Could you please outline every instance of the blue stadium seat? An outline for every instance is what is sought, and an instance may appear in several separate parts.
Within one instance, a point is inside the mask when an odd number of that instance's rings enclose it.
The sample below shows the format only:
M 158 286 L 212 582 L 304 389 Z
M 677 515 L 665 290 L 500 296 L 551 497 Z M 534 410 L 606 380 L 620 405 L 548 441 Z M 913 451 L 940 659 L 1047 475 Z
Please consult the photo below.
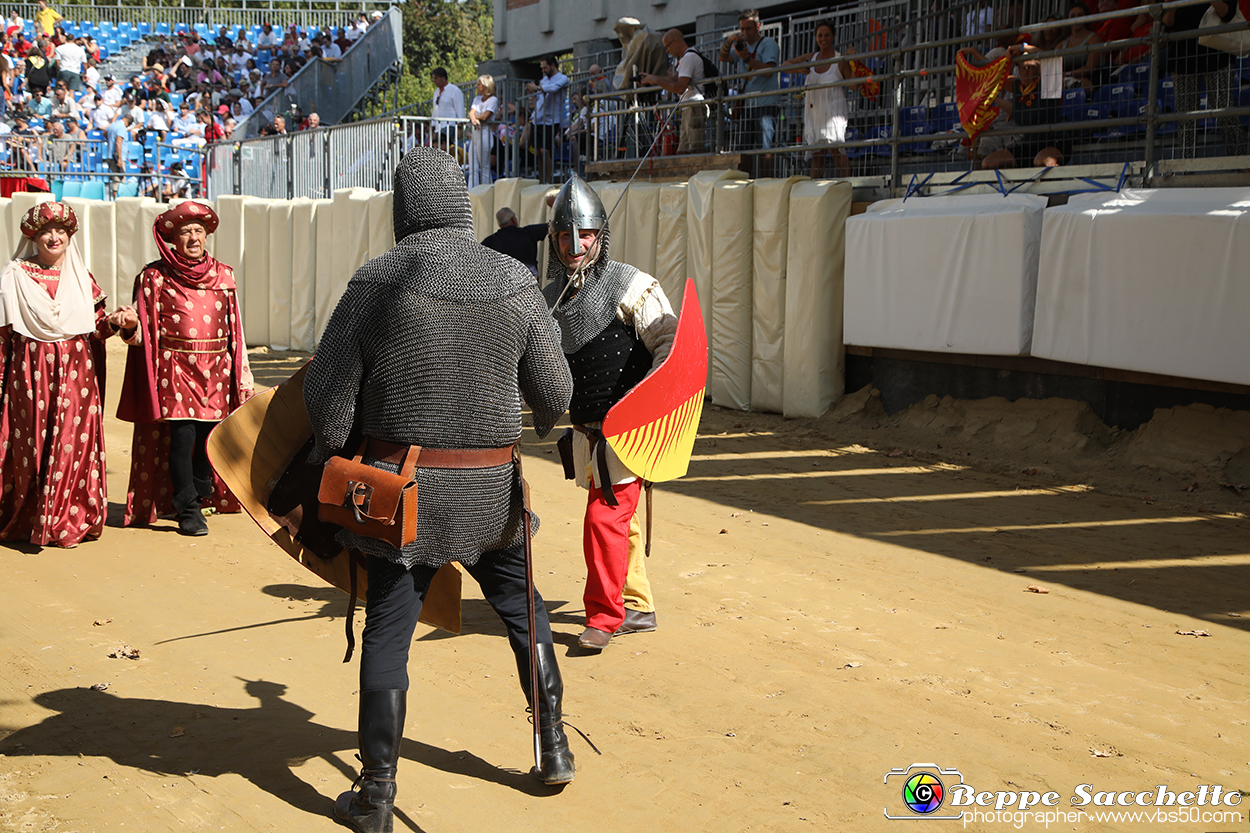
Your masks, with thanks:
M 1060 111 L 1062 120 L 1068 122 L 1074 122 L 1086 120 L 1086 94 L 1083 88 L 1064 90 Z
M 168 95 L 172 107 L 176 110 L 180 107 L 184 99 L 184 95 L 180 93 L 169 93 Z
M 127 21 L 124 21 L 117 24 L 117 28 L 119 32 L 128 32 L 132 31 L 133 27 L 131 23 Z
M 118 198 L 139 196 L 138 183 L 134 181 L 126 181 L 118 185 L 116 195 Z
M 152 27 L 150 23 L 146 21 L 142 21 L 137 24 L 137 30 L 141 36 L 145 36 L 150 35 L 152 31 Z
M 59 179 L 54 179 L 49 182 L 50 191 L 54 201 L 60 202 L 63 198 L 64 181 Z
M 82 191 L 84 187 L 84 183 L 72 181 L 63 182 L 62 194 L 62 198 L 78 197 L 82 195 Z
M 879 126 L 871 129 L 866 138 L 869 139 L 887 139 L 891 136 L 892 130 L 890 126 Z M 891 155 L 891 146 L 887 144 L 883 144 L 872 149 L 877 156 L 883 156 L 887 157 Z
M 159 35 L 164 35 L 168 36 L 170 33 L 170 27 L 168 23 L 163 21 L 161 22 L 157 22 L 155 26 L 155 33 Z
M 105 200 L 106 196 L 104 183 L 99 181 L 91 181 L 84 183 L 72 183 L 80 185 L 81 191 L 80 195 L 83 199 L 98 200 Z M 67 186 L 71 184 L 67 182 Z
M 958 107 L 955 103 L 947 102 L 934 107 L 930 122 L 931 131 L 936 133 L 953 131 L 959 127 Z
M 848 158 L 858 158 L 862 157 L 866 154 L 867 149 L 863 147 L 852 147 L 844 149 Z M 853 127 L 848 127 L 845 135 L 846 141 L 859 141 L 861 138 L 859 130 Z
M 186 33 L 190 31 L 188 24 L 184 22 L 180 22 L 175 25 L 174 30 L 174 34 L 181 33 Z
M 101 33 L 110 33 L 114 31 L 114 26 L 111 21 L 103 20 L 97 23 L 97 30 Z
M 87 139 L 92 140 L 102 141 L 105 139 L 105 135 L 103 131 L 96 129 L 94 129 L 87 132 Z
M 923 106 L 915 106 L 902 109 L 900 113 L 900 136 L 922 135 L 930 133 L 927 108 Z M 924 154 L 932 152 L 931 143 L 927 141 L 903 143 L 900 147 L 900 152 Z
M 98 43 L 100 62 L 102 63 L 108 59 L 112 53 L 106 45 L 102 43 Z
M 1116 84 L 1112 85 L 1105 85 L 1098 90 L 1093 101 L 1097 104 L 1105 104 L 1111 117 L 1119 117 L 1136 114 L 1135 99 L 1135 91 L 1132 84 Z

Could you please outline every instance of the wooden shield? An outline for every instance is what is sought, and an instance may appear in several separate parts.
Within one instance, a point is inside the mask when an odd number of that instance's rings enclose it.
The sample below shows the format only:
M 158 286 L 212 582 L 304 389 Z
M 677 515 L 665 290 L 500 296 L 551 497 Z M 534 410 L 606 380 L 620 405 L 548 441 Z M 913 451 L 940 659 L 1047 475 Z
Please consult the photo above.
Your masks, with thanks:
M 285 382 L 252 398 L 215 427 L 208 440 L 207 449 L 213 468 L 264 533 L 286 553 L 328 583 L 350 594 L 353 570 L 356 574 L 356 597 L 363 601 L 368 587 L 364 559 L 332 544 L 311 548 L 292 535 L 299 522 L 290 514 L 278 519 L 268 509 L 271 496 L 288 469 L 300 464 L 299 457 L 313 435 L 302 395 L 307 364 Z M 420 621 L 458 635 L 461 628 L 461 572 L 455 563 L 441 567 L 433 580 L 422 609 Z M 320 475 L 312 472 L 314 493 Z M 322 542 L 333 540 L 324 534 L 318 539 Z M 300 477 L 309 478 L 309 472 L 300 470 Z
M 681 477 L 687 472 L 703 406 L 707 376 L 708 358 L 706 333 L 693 280 L 687 279 L 676 335 L 670 353 L 661 366 L 631 390 L 610 409 L 601 427 L 608 444 L 632 473 L 648 481 L 661 482 Z

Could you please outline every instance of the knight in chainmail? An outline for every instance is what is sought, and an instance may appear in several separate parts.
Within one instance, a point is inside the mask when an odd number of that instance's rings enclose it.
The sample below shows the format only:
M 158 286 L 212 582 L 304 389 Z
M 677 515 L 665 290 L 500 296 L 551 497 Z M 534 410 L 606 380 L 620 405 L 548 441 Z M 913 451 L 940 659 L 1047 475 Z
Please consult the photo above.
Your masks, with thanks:
M 574 175 L 555 197 L 550 224 L 547 284 L 544 291 L 563 336 L 561 345 L 573 373 L 574 390 L 569 412 L 573 425 L 573 465 L 577 483 L 589 490 L 584 523 L 584 552 L 588 573 L 585 591 L 586 629 L 579 638 L 579 646 L 597 652 L 606 647 L 614 634 L 655 631 L 656 616 L 638 540 L 635 516 L 642 484 L 605 442 L 600 426 L 609 409 L 669 356 L 679 322 L 657 279 L 633 267 L 608 259 L 609 230 L 603 203 L 587 184 Z
M 518 441 L 522 427 L 522 396 L 531 408 L 535 431 L 545 437 L 566 409 L 572 390 L 570 373 L 559 346 L 560 337 L 531 273 L 520 263 L 476 243 L 465 177 L 452 157 L 434 148 L 416 147 L 405 154 L 394 175 L 393 215 L 395 247 L 361 267 L 350 281 L 326 329 L 305 379 L 305 401 L 316 439 L 316 458 L 353 454 L 357 436 L 367 438 L 364 462 L 398 472 L 374 447 L 419 445 L 424 449 L 506 450 Z M 541 779 L 548 783 L 567 783 L 573 779 L 573 761 L 561 723 L 562 686 L 545 605 L 535 591 L 539 690 L 530 697 L 522 491 L 515 463 L 482 468 L 426 468 L 417 460 L 418 520 L 416 542 L 401 549 L 344 530 L 339 541 L 367 555 L 368 588 L 360 674 L 360 755 L 364 766 L 358 791 L 342 793 L 335 805 L 335 817 L 360 831 L 391 830 L 396 768 L 405 717 L 409 644 L 430 582 L 438 567 L 457 560 L 477 582 L 506 627 L 522 684 L 542 729 Z

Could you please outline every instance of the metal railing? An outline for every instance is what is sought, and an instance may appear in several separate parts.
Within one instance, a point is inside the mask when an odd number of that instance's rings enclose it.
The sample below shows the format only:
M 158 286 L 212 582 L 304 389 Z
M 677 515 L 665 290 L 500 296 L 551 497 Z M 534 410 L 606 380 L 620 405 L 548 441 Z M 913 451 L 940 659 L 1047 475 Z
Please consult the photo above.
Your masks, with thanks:
M 384 74 L 395 69 L 402 60 L 402 14 L 394 6 L 359 38 L 338 61 L 311 60 L 286 81 L 286 86 L 276 90 L 261 101 L 251 113 L 236 124 L 236 134 L 243 138 L 253 138 L 276 115 L 289 115 L 288 124 L 295 124 L 299 116 L 317 112 L 326 123 L 337 123 L 350 113 Z
M 951 55 L 970 44 L 967 38 L 959 35 L 922 44 L 856 52 L 855 57 L 871 69 L 880 89 L 875 102 L 858 93 L 861 77 L 807 87 L 788 74 L 779 91 L 748 94 L 735 91 L 749 78 L 769 71 L 723 74 L 726 91 L 697 106 L 671 101 L 639 102 L 643 94 L 658 99 L 657 88 L 585 95 L 585 111 L 570 105 L 570 127 L 553 150 L 557 180 L 587 163 L 636 162 L 647 154 L 737 154 L 758 175 L 810 174 L 883 178 L 893 189 L 901 189 L 905 174 L 967 170 L 970 164 L 954 101 L 954 65 L 929 63 L 933 55 Z M 1022 167 L 1030 166 L 1034 154 L 1023 151 L 1044 143 L 1061 145 L 1069 162 L 1134 162 L 1149 178 L 1160 160 L 1231 153 L 1223 131 L 1250 112 L 1250 63 L 1232 60 L 1227 73 L 1245 83 L 1236 106 L 1179 109 L 1163 55 L 1168 43 L 1193 38 L 1195 31 L 1166 33 L 1157 22 L 1149 35 L 1046 53 L 1052 59 L 1144 47 L 1150 51 L 1141 62 L 1109 69 L 1104 83 L 1088 95 L 1079 85 L 1062 90 L 1060 98 L 1016 104 L 1014 118 L 982 133 L 981 151 L 996 143 L 1014 149 Z M 431 126 L 427 101 L 412 109 L 425 114 L 336 127 L 315 132 L 323 137 L 305 153 L 265 149 L 251 142 L 219 144 L 210 151 L 209 192 L 281 197 L 326 196 L 335 188 L 358 184 L 386 190 L 399 155 L 414 143 L 443 145 L 460 160 L 468 175 L 536 177 L 540 174 L 535 129 L 527 120 L 532 101 L 524 79 L 495 79 L 500 111 L 485 140 L 464 121 L 454 121 L 442 132 Z M 805 96 L 839 87 L 848 92 L 846 140 L 805 142 L 803 128 Z M 752 101 L 776 96 L 774 147 L 761 148 Z M 673 110 L 693 106 L 707 107 L 701 146 L 681 145 L 682 116 Z M 1046 29 L 1046 23 L 976 34 L 975 45 Z M 1205 0 L 1177 0 L 1140 8 L 1158 20 L 1166 10 L 1197 4 Z M 266 139 L 276 146 L 310 141 L 307 134 Z M 1118 12 L 1082 18 L 1092 24 L 1124 15 Z M 1245 31 L 1245 22 L 1201 31 Z M 261 161 L 253 174 L 243 157 Z M 801 71 L 814 63 L 787 66 L 786 71 Z M 578 81 L 571 82 L 569 97 L 574 102 Z M 474 136 L 480 142 L 475 163 L 472 154 Z M 473 98 L 466 88 L 466 109 Z
M 722 78 L 728 91 L 698 105 L 667 101 L 651 104 L 643 97 L 657 95 L 658 88 L 586 96 L 596 110 L 591 119 L 607 125 L 592 131 L 590 162 L 636 160 L 646 154 L 663 128 L 655 154 L 672 155 L 681 145 L 681 116 L 667 117 L 676 108 L 706 107 L 705 145 L 690 152 L 740 154 L 757 176 L 818 172 L 806 162 L 828 155 L 836 167 L 828 175 L 884 176 L 898 189 L 905 167 L 915 171 L 968 168 L 968 153 L 956 147 L 963 137 L 954 104 L 955 66 L 926 64 L 932 55 L 952 55 L 970 41 L 958 36 L 914 46 L 899 46 L 857 53 L 854 57 L 870 68 L 881 88 L 875 102 L 858 94 L 862 77 L 806 87 L 784 76 L 778 92 L 738 93 L 747 79 L 777 72 L 726 73 Z M 1057 99 L 1017 100 L 1011 119 L 982 134 L 982 143 L 1028 148 L 1043 143 L 1068 147 L 1067 157 L 1083 154 L 1094 160 L 1143 161 L 1149 177 L 1159 159 L 1194 156 L 1199 148 L 1208 155 L 1245 153 L 1245 129 L 1236 121 L 1250 114 L 1249 67 L 1244 59 L 1228 61 L 1227 68 L 1214 73 L 1193 73 L 1193 104 L 1198 103 L 1196 75 L 1216 88 L 1203 107 L 1179 108 L 1183 98 L 1165 75 L 1164 50 L 1168 44 L 1222 31 L 1246 31 L 1245 22 L 1195 31 L 1165 33 L 1159 20 L 1166 10 L 1194 5 L 1204 0 L 1181 0 L 1132 10 L 1131 15 L 1146 11 L 1156 21 L 1149 35 L 1046 52 L 1045 57 L 1061 60 L 1068 55 L 1114 54 L 1136 46 L 1150 49 L 1142 62 L 1103 69 L 1089 88 L 1071 76 Z M 847 91 L 847 126 L 844 141 L 805 141 L 803 132 L 805 96 L 837 87 Z M 1053 25 L 1046 23 L 979 33 L 974 44 L 982 47 L 987 39 L 1012 43 L 1019 33 L 1038 32 Z M 761 121 L 772 117 L 775 128 L 773 147 L 763 148 Z M 1070 20 L 1091 24 L 1125 16 L 1123 11 Z M 785 68 L 801 70 L 817 62 Z M 1031 165 L 1032 153 L 1021 164 Z
M 356 186 L 385 190 L 390 188 L 391 176 L 400 154 L 401 134 L 393 120 L 378 120 L 304 131 L 288 135 L 262 137 L 243 142 L 216 143 L 207 147 L 205 166 L 209 199 L 225 194 L 237 194 L 280 199 L 299 197 L 327 198 L 337 189 Z
M 143 22 L 154 24 L 158 22 L 171 25 L 205 23 L 212 31 L 220 26 L 272 24 L 275 28 L 292 26 L 342 27 L 353 24 L 360 12 L 386 11 L 394 6 L 393 2 L 373 0 L 241 0 L 218 0 L 212 4 L 190 0 L 180 0 L 176 4 L 163 0 L 144 0 L 131 5 L 66 5 L 54 6 L 65 19 L 75 22 L 86 20 L 136 24 Z M 23 19 L 32 20 L 39 6 L 33 3 L 6 4 L 6 10 L 16 10 Z

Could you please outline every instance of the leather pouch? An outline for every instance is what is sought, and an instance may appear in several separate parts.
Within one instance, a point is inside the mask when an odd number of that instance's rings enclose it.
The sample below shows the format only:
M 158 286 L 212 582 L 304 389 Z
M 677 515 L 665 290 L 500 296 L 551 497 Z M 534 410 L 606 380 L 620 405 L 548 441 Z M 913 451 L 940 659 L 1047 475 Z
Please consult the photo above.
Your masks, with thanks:
M 399 549 L 416 540 L 418 495 L 415 471 L 421 450 L 421 446 L 409 446 L 398 475 L 362 462 L 366 443 L 352 458 L 334 457 L 325 463 L 318 491 L 318 516 L 321 521 L 337 524 L 359 535 L 379 539 Z

